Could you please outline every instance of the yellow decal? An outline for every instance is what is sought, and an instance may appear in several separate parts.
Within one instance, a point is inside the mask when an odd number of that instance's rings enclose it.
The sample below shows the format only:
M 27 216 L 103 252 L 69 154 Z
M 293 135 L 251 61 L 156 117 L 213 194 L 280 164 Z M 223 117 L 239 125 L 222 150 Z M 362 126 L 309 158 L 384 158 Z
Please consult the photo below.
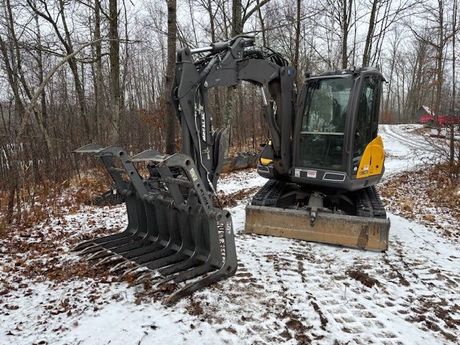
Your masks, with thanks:
M 260 163 L 265 166 L 266 166 L 271 163 L 273 162 L 273 160 L 266 158 L 260 158 Z
M 384 164 L 384 151 L 382 137 L 378 136 L 367 145 L 361 158 L 357 173 L 357 178 L 363 178 L 375 175 L 381 175 Z

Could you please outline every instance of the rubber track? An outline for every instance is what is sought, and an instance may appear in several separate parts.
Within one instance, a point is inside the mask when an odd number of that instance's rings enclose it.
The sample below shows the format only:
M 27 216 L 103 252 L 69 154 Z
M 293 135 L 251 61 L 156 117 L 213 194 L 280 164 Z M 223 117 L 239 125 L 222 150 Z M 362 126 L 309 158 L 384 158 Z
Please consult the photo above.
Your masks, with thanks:
M 254 196 L 252 200 L 251 204 L 257 206 L 263 206 L 276 207 L 277 203 L 283 192 L 285 188 L 285 182 L 274 180 L 269 180 Z
M 382 202 L 376 190 L 375 186 L 371 186 L 362 190 L 355 192 L 355 196 L 356 208 L 357 216 L 366 217 L 381 218 L 386 219 L 386 212 Z
M 376 190 L 375 186 L 371 186 L 362 190 L 354 192 L 351 192 L 351 199 L 355 201 L 356 207 L 356 215 L 362 217 L 381 218 L 386 219 L 386 212 L 382 202 Z M 286 188 L 286 182 L 274 180 L 269 180 L 254 196 L 251 202 L 252 205 L 261 206 L 276 207 L 279 199 L 282 195 Z

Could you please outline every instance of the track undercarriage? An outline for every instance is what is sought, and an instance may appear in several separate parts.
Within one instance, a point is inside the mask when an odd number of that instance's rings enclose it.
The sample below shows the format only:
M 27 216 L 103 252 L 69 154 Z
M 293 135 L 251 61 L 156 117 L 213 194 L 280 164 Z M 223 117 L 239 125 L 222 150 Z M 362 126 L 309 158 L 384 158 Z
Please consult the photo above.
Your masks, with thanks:
M 377 251 L 385 251 L 388 247 L 388 238 L 390 223 L 386 217 L 386 213 L 379 196 L 374 186 L 357 191 L 351 192 L 332 190 L 325 188 L 303 186 L 276 180 L 269 180 L 254 197 L 251 203 L 246 209 L 246 233 L 252 233 L 279 236 L 351 247 Z

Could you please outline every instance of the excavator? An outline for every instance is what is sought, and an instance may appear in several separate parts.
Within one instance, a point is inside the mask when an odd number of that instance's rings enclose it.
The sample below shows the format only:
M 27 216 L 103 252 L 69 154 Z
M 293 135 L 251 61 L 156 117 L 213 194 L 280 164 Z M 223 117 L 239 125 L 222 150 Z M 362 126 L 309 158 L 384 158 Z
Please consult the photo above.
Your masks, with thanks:
M 216 191 L 228 144 L 227 129 L 213 129 L 208 93 L 211 88 L 218 86 L 236 86 L 244 81 L 259 86 L 264 117 L 270 135 L 259 155 L 256 171 L 268 181 L 254 196 L 246 209 L 245 233 L 278 236 L 383 252 L 388 248 L 389 220 L 375 187 L 384 173 L 384 151 L 382 139 L 378 134 L 379 107 L 384 78 L 378 70 L 368 67 L 334 71 L 317 75 L 306 73 L 302 88 L 296 91 L 296 72 L 280 54 L 270 49 L 256 46 L 254 37 L 243 35 L 196 49 L 184 48 L 177 52 L 174 83 L 171 96 L 181 128 L 183 152 L 170 155 L 163 154 L 151 148 L 133 156 L 121 147 L 89 144 L 74 151 L 98 157 L 115 184 L 115 190 L 123 199 L 127 209 L 127 227 L 123 232 L 85 241 L 74 250 L 89 260 L 123 276 L 135 275 L 136 280 L 150 278 L 159 291 L 168 292 L 165 303 L 173 303 L 196 291 L 233 275 L 237 269 L 237 257 L 231 214 L 221 208 Z

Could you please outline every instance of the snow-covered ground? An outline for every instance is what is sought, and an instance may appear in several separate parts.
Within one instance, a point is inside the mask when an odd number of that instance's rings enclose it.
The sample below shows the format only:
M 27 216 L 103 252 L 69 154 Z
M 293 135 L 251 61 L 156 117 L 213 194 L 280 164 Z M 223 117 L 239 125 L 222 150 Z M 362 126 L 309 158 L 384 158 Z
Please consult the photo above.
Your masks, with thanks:
M 34 257 L 44 269 L 50 260 L 62 260 L 64 273 L 80 260 L 70 252 L 65 238 L 102 227 L 122 230 L 125 219 L 123 207 L 82 208 L 77 212 L 36 227 L 28 241 L 39 245 L 44 240 L 40 233 L 58 239 L 53 250 L 38 257 L 30 255 L 30 248 L 22 253 L 9 253 L 7 244 L 0 242 L 0 344 L 289 344 L 317 343 L 322 344 L 433 344 L 460 343 L 460 244 L 412 221 L 390 214 L 391 225 L 389 250 L 385 253 L 375 253 L 280 238 L 243 234 L 246 198 L 231 209 L 236 233 L 236 243 L 239 259 L 239 269 L 236 276 L 199 292 L 171 307 L 165 307 L 159 302 L 140 300 L 135 296 L 138 288 L 104 279 L 78 278 L 57 280 L 21 274 L 22 261 Z M 381 130 L 388 155 L 386 162 L 386 178 L 400 171 L 414 168 L 433 153 L 419 153 L 425 144 L 424 139 L 413 132 L 414 126 L 385 126 Z M 227 175 L 218 188 L 226 193 L 263 185 L 265 181 L 252 170 Z

